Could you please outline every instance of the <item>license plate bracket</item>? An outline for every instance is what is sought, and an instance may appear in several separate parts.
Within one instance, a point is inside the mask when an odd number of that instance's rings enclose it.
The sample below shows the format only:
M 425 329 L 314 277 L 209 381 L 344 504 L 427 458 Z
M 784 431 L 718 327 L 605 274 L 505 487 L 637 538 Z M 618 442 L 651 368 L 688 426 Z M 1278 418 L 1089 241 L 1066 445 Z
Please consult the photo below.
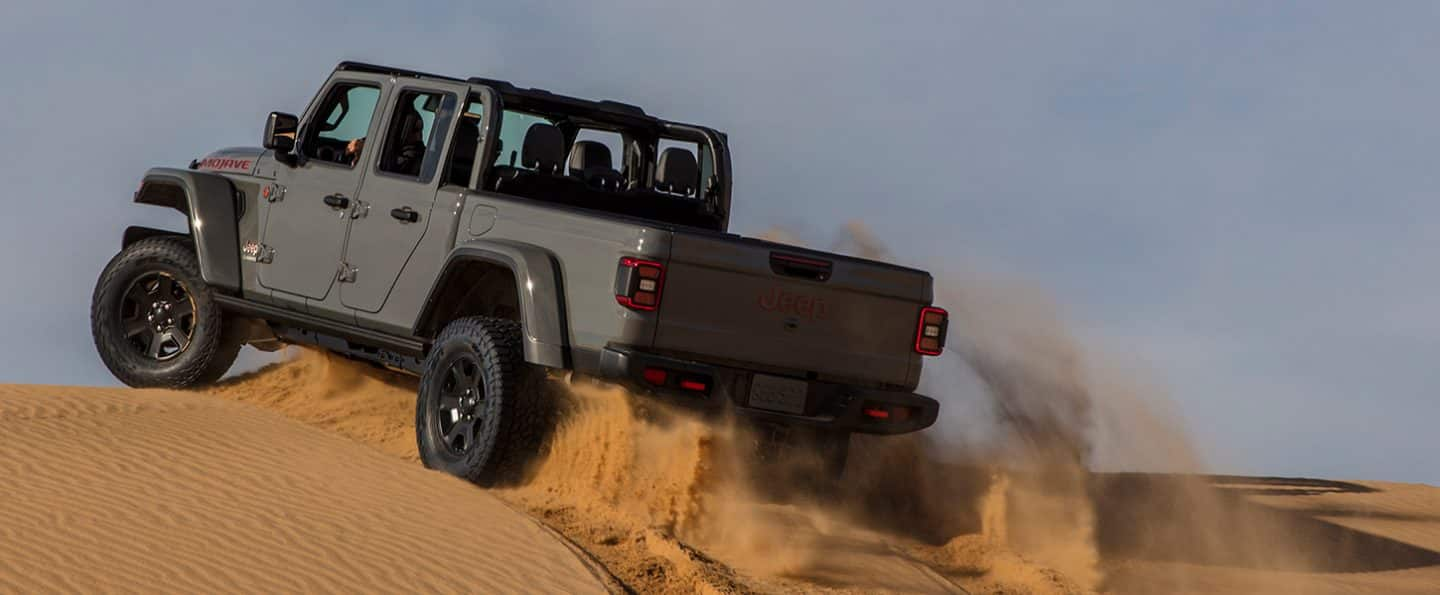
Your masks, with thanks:
M 759 374 L 755 374 L 752 378 L 748 402 L 751 407 L 792 414 L 803 414 L 807 403 L 809 385 L 806 381 Z

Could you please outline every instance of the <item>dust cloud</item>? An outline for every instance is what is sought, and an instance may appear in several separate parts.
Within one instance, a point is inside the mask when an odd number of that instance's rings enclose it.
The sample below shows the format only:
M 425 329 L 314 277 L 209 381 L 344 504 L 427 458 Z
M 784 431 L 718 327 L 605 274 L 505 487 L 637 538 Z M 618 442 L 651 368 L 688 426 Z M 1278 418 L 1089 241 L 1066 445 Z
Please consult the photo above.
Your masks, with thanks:
M 563 534 L 632 589 L 644 592 L 952 592 L 1077 593 L 1110 590 L 1105 561 L 1110 551 L 1135 552 L 1153 545 L 1186 542 L 1196 527 L 1175 525 L 1164 513 L 1165 505 L 1182 504 L 1201 519 L 1218 505 L 1202 483 L 1186 484 L 1140 515 L 1140 500 L 1114 497 L 1093 471 L 1102 448 L 1108 465 L 1123 468 L 1138 460 L 1152 468 L 1195 472 L 1201 466 L 1184 433 L 1147 385 L 1102 359 L 1068 331 L 1055 305 L 1024 284 L 938 271 L 937 303 L 952 313 L 947 356 L 927 362 L 924 392 L 940 400 L 946 413 L 931 431 L 899 437 L 853 436 L 849 464 L 841 481 L 812 491 L 779 489 L 777 478 L 809 476 L 817 463 L 798 456 L 756 463 L 757 436 L 735 419 L 700 419 L 606 384 L 569 376 L 552 378 L 559 412 L 557 429 L 521 484 L 492 492 Z M 413 459 L 414 380 L 317 352 L 304 351 L 295 360 L 239 378 L 216 390 L 230 397 L 255 402 Z M 846 228 L 830 249 L 870 258 L 888 258 L 884 245 L 857 223 Z M 1195 547 L 1226 548 L 1218 536 Z
M 1063 593 L 1095 591 L 1104 587 L 1090 472 L 1101 422 L 1130 436 L 1166 437 L 1183 456 L 1165 463 L 1189 469 L 1197 465 L 1181 431 L 1165 415 L 1150 415 L 1140 383 L 1106 374 L 1062 323 L 1057 309 L 1034 290 L 973 276 L 937 288 L 937 302 L 952 314 L 951 354 L 927 368 L 927 391 L 947 405 L 968 402 L 971 418 L 915 436 L 853 438 L 851 462 L 842 481 L 815 497 L 775 497 L 771 484 L 758 484 L 749 452 L 756 439 L 731 420 L 701 420 L 631 396 L 618 388 L 583 384 L 568 391 L 569 415 L 528 483 L 511 496 L 577 535 L 599 518 L 607 528 L 594 549 L 630 548 L 642 554 L 659 552 L 664 564 L 650 572 L 672 576 L 665 585 L 686 590 L 699 583 L 719 589 L 806 590 L 821 586 L 846 589 L 942 592 L 957 585 L 973 590 Z M 858 224 L 848 226 L 831 249 L 869 258 L 888 258 L 882 243 Z M 940 577 L 900 570 L 905 559 L 923 559 Z M 795 471 L 813 462 L 788 460 L 778 463 Z M 793 235 L 775 232 L 767 237 L 794 243 Z

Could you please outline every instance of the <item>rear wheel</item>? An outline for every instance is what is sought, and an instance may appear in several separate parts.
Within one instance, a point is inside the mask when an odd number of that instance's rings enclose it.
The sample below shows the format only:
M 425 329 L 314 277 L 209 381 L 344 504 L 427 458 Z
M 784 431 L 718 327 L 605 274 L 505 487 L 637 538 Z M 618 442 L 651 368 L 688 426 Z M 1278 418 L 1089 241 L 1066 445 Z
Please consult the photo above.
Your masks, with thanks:
M 139 241 L 123 250 L 107 265 L 98 281 L 92 300 L 92 336 L 102 361 L 118 379 L 129 386 L 183 388 L 211 383 L 220 378 L 232 365 L 241 347 L 237 333 L 227 331 L 221 310 L 201 276 L 198 259 L 189 240 L 177 237 L 160 237 Z
M 486 486 L 518 479 L 526 463 L 540 450 L 544 429 L 542 373 L 523 359 L 520 325 L 513 321 L 483 317 L 467 317 L 449 323 L 436 339 L 425 364 L 420 384 L 416 415 L 417 444 L 423 464 Z

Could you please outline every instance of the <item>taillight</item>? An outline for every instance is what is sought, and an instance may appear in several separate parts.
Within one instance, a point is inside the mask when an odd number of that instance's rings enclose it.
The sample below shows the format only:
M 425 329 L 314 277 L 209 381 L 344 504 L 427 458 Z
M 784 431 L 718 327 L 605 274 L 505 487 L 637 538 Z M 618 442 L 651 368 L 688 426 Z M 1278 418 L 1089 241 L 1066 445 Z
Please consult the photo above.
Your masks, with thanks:
M 643 311 L 653 311 L 658 308 L 664 281 L 664 266 L 657 262 L 625 257 L 620 260 L 615 289 L 617 302 L 628 308 Z
M 933 307 L 923 307 L 921 312 L 915 340 L 915 351 L 923 355 L 937 356 L 941 354 L 944 347 L 948 322 L 948 314 L 944 309 Z
M 645 381 L 653 385 L 660 386 L 666 385 L 668 378 L 668 372 L 664 369 L 652 367 L 648 367 L 643 370 L 642 375 Z

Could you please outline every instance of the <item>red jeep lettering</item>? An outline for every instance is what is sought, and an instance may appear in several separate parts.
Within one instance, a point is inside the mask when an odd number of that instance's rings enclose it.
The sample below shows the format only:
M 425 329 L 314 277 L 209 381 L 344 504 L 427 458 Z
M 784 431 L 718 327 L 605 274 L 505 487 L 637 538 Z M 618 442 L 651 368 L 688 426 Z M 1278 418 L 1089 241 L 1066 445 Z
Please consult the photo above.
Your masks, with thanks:
M 809 319 L 824 319 L 828 314 L 828 308 L 824 299 L 801 294 L 791 293 L 778 288 L 772 288 L 768 294 L 761 294 L 758 298 L 758 306 L 765 311 L 777 311 L 783 314 L 797 315 Z

